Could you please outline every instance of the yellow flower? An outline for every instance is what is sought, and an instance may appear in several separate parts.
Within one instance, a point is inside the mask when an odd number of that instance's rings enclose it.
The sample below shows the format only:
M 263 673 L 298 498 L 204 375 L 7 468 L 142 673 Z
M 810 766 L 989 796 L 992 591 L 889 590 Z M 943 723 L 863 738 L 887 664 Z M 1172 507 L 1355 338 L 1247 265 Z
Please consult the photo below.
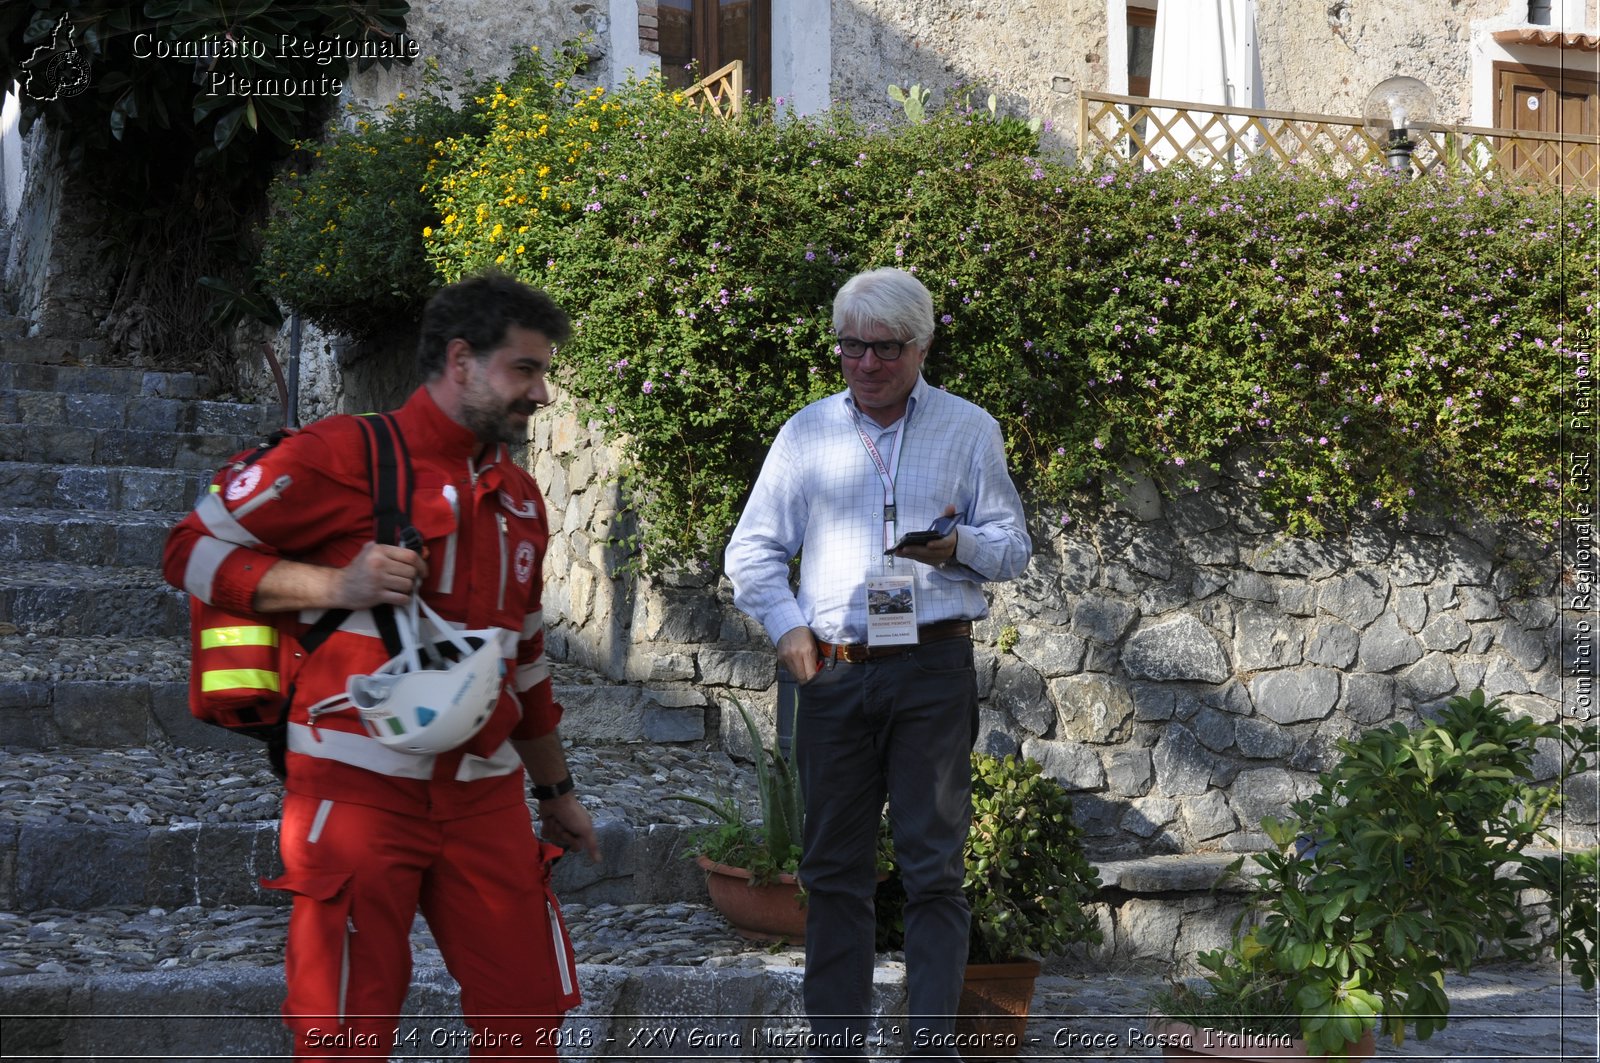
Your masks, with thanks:
M 426 238 L 431 237 L 433 232 L 432 227 L 425 226 L 422 231 L 422 235 Z

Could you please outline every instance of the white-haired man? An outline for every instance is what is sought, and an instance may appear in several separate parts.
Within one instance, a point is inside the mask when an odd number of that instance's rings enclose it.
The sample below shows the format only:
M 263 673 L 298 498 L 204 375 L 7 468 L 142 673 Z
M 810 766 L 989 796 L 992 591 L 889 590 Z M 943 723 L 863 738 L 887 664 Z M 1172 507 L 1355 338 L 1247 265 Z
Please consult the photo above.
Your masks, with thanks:
M 775 440 L 725 556 L 738 607 L 762 623 L 775 644 L 780 666 L 800 684 L 794 743 L 807 807 L 800 879 L 809 893 L 804 994 L 817 1056 L 864 1057 L 874 962 L 875 853 L 881 811 L 887 798 L 897 860 L 906 891 L 905 926 L 909 1013 L 906 1049 L 946 1056 L 966 960 L 970 914 L 963 892 L 963 850 L 971 809 L 970 758 L 979 714 L 970 624 L 988 613 L 983 582 L 1016 578 L 1026 568 L 1032 547 L 995 420 L 978 406 L 927 384 L 920 373 L 935 331 L 931 295 L 915 277 L 899 269 L 878 269 L 854 276 L 836 295 L 832 317 L 847 390 L 811 404 L 789 419 Z M 790 562 L 800 556 L 799 592 L 790 589 Z

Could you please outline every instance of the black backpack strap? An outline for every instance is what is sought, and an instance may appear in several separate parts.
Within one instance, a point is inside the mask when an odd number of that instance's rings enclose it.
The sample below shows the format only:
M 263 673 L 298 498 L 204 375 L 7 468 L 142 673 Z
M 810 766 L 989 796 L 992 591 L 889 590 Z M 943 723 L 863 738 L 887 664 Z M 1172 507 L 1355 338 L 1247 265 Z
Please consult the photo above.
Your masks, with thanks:
M 375 541 L 385 545 L 399 545 L 419 551 L 422 545 L 421 534 L 411 525 L 407 508 L 401 505 L 402 496 L 409 502 L 414 485 L 409 451 L 390 414 L 363 414 L 358 419 L 362 426 L 373 493 Z M 309 655 L 349 618 L 351 609 L 326 610 L 300 638 L 302 649 Z M 390 657 L 400 654 L 402 648 L 392 606 L 377 606 L 371 611 Z
M 390 414 L 368 414 L 360 418 L 367 430 L 368 457 L 373 479 L 375 541 L 381 544 L 400 546 L 420 550 L 422 543 L 420 535 L 411 524 L 407 510 L 401 503 L 402 496 L 409 502 L 412 490 L 412 469 L 408 452 Z M 390 657 L 398 655 L 403 649 L 392 607 L 380 605 L 372 609 L 375 623 Z

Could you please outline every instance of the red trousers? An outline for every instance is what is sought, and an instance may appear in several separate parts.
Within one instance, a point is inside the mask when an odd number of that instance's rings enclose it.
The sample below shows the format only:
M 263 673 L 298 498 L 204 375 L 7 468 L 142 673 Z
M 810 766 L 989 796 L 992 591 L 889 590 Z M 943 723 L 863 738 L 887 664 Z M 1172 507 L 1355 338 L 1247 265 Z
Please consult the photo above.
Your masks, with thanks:
M 285 1021 L 295 1035 L 297 1061 L 420 1055 L 431 1049 L 469 1045 L 471 1058 L 555 1058 L 563 1013 L 579 1002 L 574 958 L 549 881 L 551 864 L 561 850 L 538 841 L 526 806 L 519 805 L 443 822 L 396 815 L 386 810 L 287 793 L 279 842 L 286 874 L 263 885 L 294 893 L 287 944 Z M 414 1034 L 397 1042 L 398 1019 L 409 985 L 412 966 L 410 931 L 420 907 L 450 972 L 461 986 L 461 1005 L 471 1036 L 451 1031 L 448 1017 L 422 1019 Z

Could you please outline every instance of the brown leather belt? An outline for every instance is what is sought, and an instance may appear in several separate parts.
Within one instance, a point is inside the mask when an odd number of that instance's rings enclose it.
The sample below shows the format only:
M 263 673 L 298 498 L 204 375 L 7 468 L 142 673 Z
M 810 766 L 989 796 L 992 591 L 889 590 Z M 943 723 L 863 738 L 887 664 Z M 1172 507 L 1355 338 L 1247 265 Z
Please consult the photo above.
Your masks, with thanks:
M 859 663 L 903 655 L 915 649 L 919 645 L 956 638 L 970 637 L 972 628 L 971 622 L 964 620 L 949 620 L 918 627 L 918 645 L 889 645 L 873 647 L 863 643 L 837 644 L 817 640 L 820 659 Z

